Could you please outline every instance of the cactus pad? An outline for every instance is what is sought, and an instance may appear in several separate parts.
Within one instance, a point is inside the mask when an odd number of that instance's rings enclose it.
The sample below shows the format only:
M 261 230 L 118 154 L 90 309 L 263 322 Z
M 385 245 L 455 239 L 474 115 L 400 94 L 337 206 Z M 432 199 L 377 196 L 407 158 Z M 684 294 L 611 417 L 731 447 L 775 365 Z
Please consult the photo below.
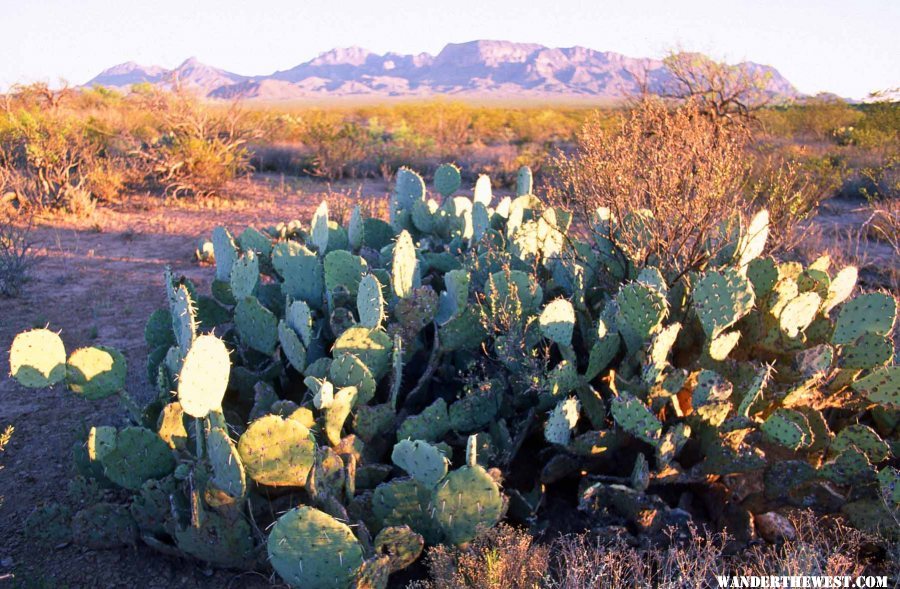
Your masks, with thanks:
M 841 353 L 838 366 L 845 369 L 870 369 L 885 365 L 891 360 L 894 352 L 893 342 L 887 337 L 872 333 L 865 333 L 852 343 L 841 347 Z
M 59 335 L 46 329 L 36 329 L 18 334 L 14 339 L 10 352 L 10 364 L 11 374 L 21 385 L 32 388 L 42 388 L 51 386 L 63 380 L 66 376 L 66 354 L 64 345 Z
M 617 308 L 616 323 L 623 338 L 629 350 L 634 351 L 640 347 L 662 328 L 662 323 L 668 312 L 665 297 L 655 289 L 636 282 L 623 286 L 615 298 Z
M 410 234 L 404 230 L 398 237 L 393 250 L 393 259 L 391 267 L 391 284 L 395 295 L 400 298 L 405 298 L 413 294 L 413 289 L 419 286 L 420 278 L 418 261 L 416 257 L 416 249 Z
M 865 333 L 870 333 L 878 335 L 888 335 L 892 331 L 896 318 L 897 311 L 895 299 L 890 295 L 882 293 L 868 293 L 854 298 L 844 304 L 838 315 L 832 340 L 836 344 L 850 344 Z
M 568 301 L 564 299 L 556 299 L 545 306 L 540 316 L 539 321 L 543 335 L 552 341 L 562 346 L 570 346 L 572 342 L 572 337 L 575 325 L 575 313 L 572 304 Z
M 523 166 L 519 168 L 517 175 L 516 196 L 523 196 L 533 194 L 533 176 L 530 167 L 526 166 Z
M 424 547 L 424 540 L 422 536 L 416 533 L 408 526 L 390 526 L 383 529 L 375 536 L 374 545 L 376 554 L 389 557 L 390 572 L 395 572 L 407 567 L 417 560 Z
M 381 326 L 384 319 L 384 302 L 382 290 L 382 286 L 374 274 L 368 274 L 363 277 L 359 283 L 356 301 L 361 326 L 370 329 L 375 329 Z
M 733 270 L 725 270 L 721 272 L 714 271 L 704 274 L 697 282 L 694 288 L 692 297 L 694 305 L 704 330 L 709 338 L 716 338 L 727 329 L 733 325 L 753 308 L 755 296 L 749 281 L 745 277 Z
M 304 486 L 315 459 L 316 447 L 309 430 L 304 425 L 293 419 L 287 419 L 274 415 L 269 415 L 253 421 L 241 436 L 238 445 L 238 452 L 248 475 L 258 483 L 271 486 Z
M 856 285 L 858 277 L 858 269 L 853 266 L 848 266 L 839 271 L 830 282 L 825 299 L 822 304 L 822 313 L 827 316 L 833 308 L 848 299 Z
M 612 415 L 616 423 L 626 432 L 654 446 L 658 444 L 662 431 L 662 425 L 657 417 L 639 399 L 623 393 L 612 399 L 611 406 Z
M 450 430 L 450 420 L 446 403 L 443 398 L 439 398 L 423 410 L 420 414 L 408 417 L 400 424 L 397 433 L 398 439 L 405 439 L 422 440 L 430 442 L 440 441 Z
M 178 379 L 178 397 L 182 407 L 187 414 L 197 418 L 206 417 L 209 412 L 220 408 L 228 384 L 231 366 L 228 351 L 222 341 L 213 335 L 202 335 L 195 340 L 184 361 Z
M 99 346 L 78 349 L 70 356 L 66 368 L 66 381 L 69 389 L 87 399 L 94 400 L 104 398 L 117 393 L 124 388 L 127 371 L 126 360 L 120 352 L 111 348 Z
M 220 427 L 212 427 L 207 435 L 207 451 L 212 473 L 208 482 L 207 497 L 209 503 L 209 496 L 221 493 L 234 500 L 241 500 L 246 495 L 246 478 L 244 468 L 236 448 L 225 430 Z
M 580 408 L 580 404 L 578 400 L 574 398 L 569 398 L 559 402 L 549 416 L 544 432 L 545 438 L 549 443 L 565 446 L 571 441 L 572 432 L 575 428 L 579 417 Z
M 474 539 L 480 527 L 490 528 L 499 521 L 502 513 L 503 503 L 499 487 L 492 477 L 479 465 L 467 465 L 449 473 L 443 482 L 439 484 L 434 494 L 432 505 L 434 515 L 440 526 L 447 541 L 454 544 L 462 544 Z
M 802 331 L 806 329 L 815 318 L 821 303 L 821 298 L 816 292 L 804 292 L 786 304 L 780 314 L 779 319 L 779 325 L 781 330 L 787 337 L 792 338 L 796 337 Z
M 175 462 L 171 449 L 155 432 L 141 427 L 126 427 L 116 433 L 114 443 L 99 455 L 99 459 L 104 468 L 105 475 L 113 482 L 123 488 L 134 491 L 139 491 L 146 480 L 159 479 L 172 472 L 175 467 Z
M 863 452 L 871 463 L 876 464 L 886 459 L 890 454 L 890 448 L 872 428 L 861 424 L 855 424 L 843 428 L 835 437 L 829 447 L 829 454 L 838 455 L 846 451 L 853 445 Z
M 459 188 L 461 181 L 460 171 L 458 167 L 453 164 L 442 164 L 436 170 L 434 176 L 434 188 L 445 198 L 452 196 Z
M 336 341 L 333 348 L 333 353 L 335 357 L 342 353 L 349 353 L 354 355 L 366 365 L 373 377 L 377 380 L 386 374 L 390 365 L 392 344 L 390 337 L 382 331 L 367 329 L 363 327 L 350 327 Z
M 278 338 L 278 321 L 274 314 L 263 306 L 256 297 L 249 297 L 238 302 L 235 311 L 234 323 L 241 340 L 248 346 L 264 354 L 270 355 L 274 353 Z
M 226 228 L 219 226 L 213 230 L 211 237 L 216 265 L 216 280 L 226 282 L 230 280 L 233 265 L 237 257 L 237 249 L 233 237 Z
M 446 476 L 449 463 L 441 451 L 430 444 L 421 440 L 404 440 L 399 441 L 394 447 L 391 457 L 392 462 L 407 472 L 416 480 L 426 486 L 433 487 Z
M 230 279 L 230 287 L 232 294 L 236 300 L 241 300 L 254 295 L 258 286 L 260 274 L 259 265 L 259 259 L 253 250 L 249 250 L 242 256 L 235 261 L 232 267 Z
M 772 413 L 760 427 L 760 429 L 766 437 L 771 441 L 792 450 L 797 450 L 804 444 L 804 431 L 801 425 L 798 425 L 792 414 L 797 413 L 786 409 L 778 409 Z
M 874 370 L 868 375 L 859 380 L 855 381 L 852 385 L 853 390 L 861 394 L 870 401 L 892 409 L 900 409 L 900 366 L 889 366 Z

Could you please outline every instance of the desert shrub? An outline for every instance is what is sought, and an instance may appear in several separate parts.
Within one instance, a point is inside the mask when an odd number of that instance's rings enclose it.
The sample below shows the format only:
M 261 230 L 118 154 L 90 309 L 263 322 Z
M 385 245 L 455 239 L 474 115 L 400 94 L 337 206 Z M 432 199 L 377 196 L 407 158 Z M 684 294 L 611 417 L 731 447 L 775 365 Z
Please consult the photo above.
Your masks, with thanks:
M 506 525 L 500 525 L 479 536 L 467 546 L 461 548 L 440 546 L 429 549 L 425 560 L 430 580 L 412 585 L 419 589 L 537 589 L 542 587 L 550 562 L 550 547 L 536 544 L 534 538 L 528 533 Z
M 340 179 L 347 175 L 356 177 L 359 166 L 365 159 L 371 144 L 369 134 L 366 129 L 356 122 L 345 120 L 342 114 L 324 111 L 311 111 L 302 118 L 301 129 L 299 139 L 311 153 L 311 173 L 333 180 Z
M 37 260 L 37 255 L 31 234 L 32 224 L 31 217 L 26 213 L 0 209 L 0 295 L 11 297 L 18 295 L 22 286 L 29 279 L 29 275 Z
M 217 110 L 200 105 L 195 99 L 183 93 L 171 93 L 150 88 L 136 94 L 134 98 L 137 108 L 151 114 L 156 119 L 156 128 L 149 133 L 144 132 L 146 138 L 132 153 L 141 158 L 151 179 L 170 196 L 207 196 L 218 194 L 227 182 L 250 171 L 248 141 L 257 136 L 257 131 L 247 125 L 242 111 L 235 105 L 226 110 Z
M 652 260 L 667 272 L 681 273 L 695 268 L 705 261 L 704 243 L 708 242 L 721 224 L 735 212 L 744 208 L 741 201 L 748 164 L 742 154 L 747 138 L 744 130 L 703 115 L 696 104 L 690 102 L 672 111 L 661 101 L 647 99 L 628 115 L 618 132 L 609 132 L 600 118 L 590 118 L 580 133 L 575 153 L 568 155 L 560 153 L 551 161 L 552 175 L 547 194 L 550 202 L 573 211 L 583 220 L 589 220 L 601 206 L 620 219 L 639 211 L 645 211 L 647 244 L 622 244 L 642 254 L 641 264 Z

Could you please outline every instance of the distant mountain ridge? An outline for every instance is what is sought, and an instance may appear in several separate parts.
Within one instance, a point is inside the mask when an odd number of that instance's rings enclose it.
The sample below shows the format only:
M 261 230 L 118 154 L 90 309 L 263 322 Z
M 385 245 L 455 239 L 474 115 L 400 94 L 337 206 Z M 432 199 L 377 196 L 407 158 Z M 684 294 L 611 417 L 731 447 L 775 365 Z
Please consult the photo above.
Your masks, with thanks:
M 583 47 L 552 48 L 537 44 L 480 40 L 447 45 L 435 56 L 425 53 L 410 55 L 391 53 L 379 55 L 359 47 L 336 48 L 289 69 L 262 76 L 243 76 L 203 64 L 192 57 L 173 70 L 127 62 L 105 70 L 86 84 L 126 89 L 134 84 L 145 82 L 166 87 L 178 84 L 202 96 L 215 99 L 291 100 L 327 97 L 424 97 L 448 95 L 464 98 L 622 99 L 640 92 L 641 84 L 636 75 L 646 76 L 647 90 L 659 94 L 672 89 L 675 80 L 660 60 L 628 57 L 618 53 L 599 51 Z M 769 74 L 766 91 L 775 99 L 788 99 L 800 96 L 794 86 L 773 67 L 745 61 L 737 66 Z

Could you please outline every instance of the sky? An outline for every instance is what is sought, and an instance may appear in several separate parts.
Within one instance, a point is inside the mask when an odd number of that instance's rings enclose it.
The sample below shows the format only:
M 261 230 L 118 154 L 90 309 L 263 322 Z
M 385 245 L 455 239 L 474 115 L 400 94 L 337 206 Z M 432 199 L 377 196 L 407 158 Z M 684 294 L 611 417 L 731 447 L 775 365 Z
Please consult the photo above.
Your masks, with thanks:
M 29 81 L 84 83 L 104 69 L 127 60 L 173 68 L 192 55 L 201 61 L 243 75 L 260 75 L 290 68 L 334 47 L 360 46 L 375 52 L 436 53 L 447 43 L 486 39 L 539 43 L 555 47 L 581 46 L 638 57 L 662 57 L 675 48 L 701 52 L 732 63 L 747 60 L 774 66 L 803 93 L 832 92 L 848 98 L 862 98 L 872 91 L 900 86 L 900 0 L 584 0 L 456 0 L 452 2 L 352 0 L 269 0 L 252 2 L 223 0 L 0 0 L 0 88 Z

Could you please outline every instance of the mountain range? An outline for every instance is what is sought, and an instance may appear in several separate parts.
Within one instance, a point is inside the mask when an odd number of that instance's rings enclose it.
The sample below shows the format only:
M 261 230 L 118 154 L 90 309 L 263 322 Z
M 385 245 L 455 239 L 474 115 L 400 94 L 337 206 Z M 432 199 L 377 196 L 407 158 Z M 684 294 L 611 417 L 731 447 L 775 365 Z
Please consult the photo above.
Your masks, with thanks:
M 537 44 L 480 40 L 447 45 L 436 55 L 376 54 L 359 47 L 333 49 L 290 69 L 259 76 L 244 76 L 206 65 L 191 57 L 173 70 L 127 62 L 105 70 L 88 82 L 86 86 L 100 85 L 125 90 L 133 84 L 145 82 L 166 87 L 178 85 L 204 97 L 215 99 L 241 98 L 271 101 L 342 97 L 373 98 L 451 96 L 462 98 L 619 100 L 638 93 L 641 89 L 640 76 L 645 77 L 647 88 L 652 93 L 665 93 L 673 88 L 674 78 L 662 61 L 648 58 L 634 58 L 613 52 L 599 51 L 583 47 L 552 48 Z M 771 66 L 744 61 L 736 66 L 767 74 L 767 92 L 775 99 L 788 99 L 800 96 L 794 86 Z

